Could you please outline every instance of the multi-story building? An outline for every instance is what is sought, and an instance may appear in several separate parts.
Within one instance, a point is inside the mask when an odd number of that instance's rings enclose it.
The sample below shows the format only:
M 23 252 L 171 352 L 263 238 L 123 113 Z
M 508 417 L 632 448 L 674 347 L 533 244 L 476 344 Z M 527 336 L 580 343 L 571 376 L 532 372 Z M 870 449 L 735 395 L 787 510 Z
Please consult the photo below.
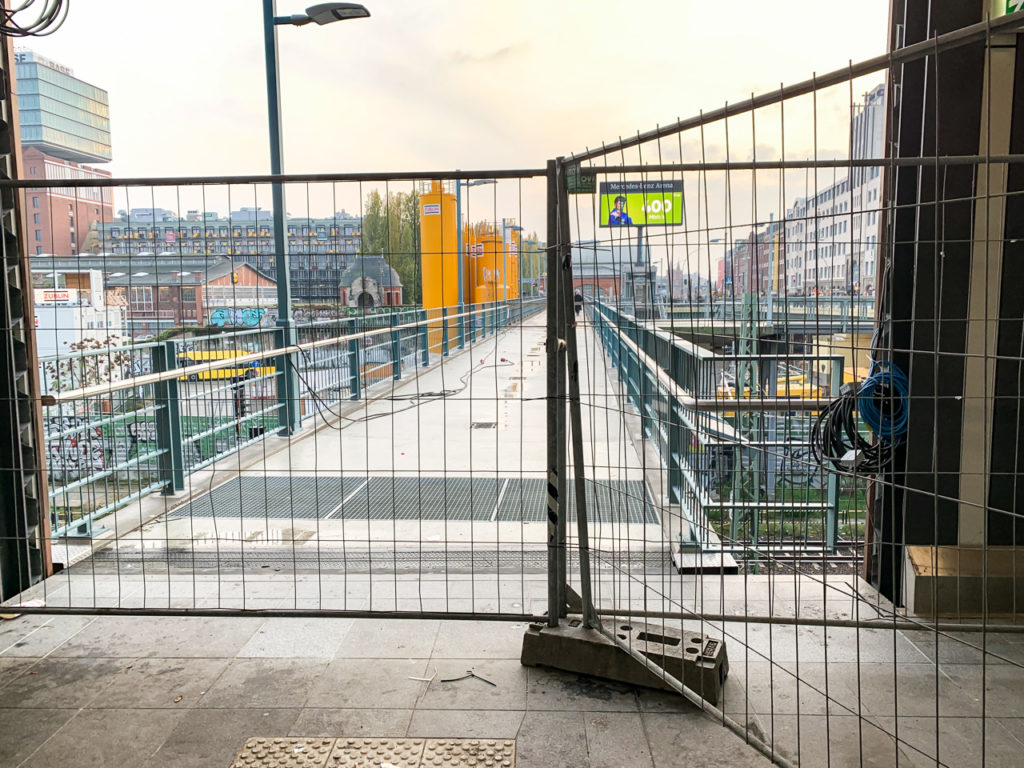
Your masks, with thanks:
M 90 233 L 86 250 L 94 254 L 180 256 L 222 254 L 243 259 L 261 273 L 272 275 L 277 274 L 271 212 L 262 208 L 244 207 L 225 217 L 209 211 L 189 211 L 183 219 L 176 212 L 160 208 L 142 208 L 119 212 L 113 220 L 97 222 Z M 315 218 L 288 218 L 287 228 L 292 294 L 296 301 L 308 303 L 337 303 L 343 273 L 361 251 L 361 218 L 339 211 L 333 217 Z
M 794 295 L 809 295 L 817 292 L 834 294 L 873 293 L 879 248 L 882 167 L 873 165 L 853 167 L 849 175 L 819 189 L 813 197 L 797 199 L 786 212 L 785 231 L 785 292 Z M 864 102 L 856 111 L 851 126 L 853 160 L 866 160 L 884 157 L 883 137 L 885 110 L 885 85 L 878 85 L 864 96 Z
M 22 158 L 26 180 L 110 178 L 110 173 L 85 164 L 109 162 L 112 156 L 107 92 L 75 77 L 72 70 L 27 50 L 20 50 L 14 55 Z M 109 188 L 55 188 L 26 189 L 23 208 L 26 237 L 30 254 L 56 253 L 62 255 L 73 255 L 81 251 L 86 235 L 92 223 L 111 219 L 111 197 Z

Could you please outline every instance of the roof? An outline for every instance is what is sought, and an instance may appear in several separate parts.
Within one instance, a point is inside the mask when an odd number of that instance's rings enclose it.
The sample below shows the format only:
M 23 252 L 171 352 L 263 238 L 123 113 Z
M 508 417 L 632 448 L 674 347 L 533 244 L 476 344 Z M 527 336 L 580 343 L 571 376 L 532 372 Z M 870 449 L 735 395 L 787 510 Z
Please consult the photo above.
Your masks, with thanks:
M 373 279 L 378 285 L 390 287 L 401 287 L 402 283 L 396 270 L 390 266 L 382 256 L 366 255 L 359 255 L 353 262 L 341 275 L 340 282 L 342 286 L 351 286 L 356 279 L 361 277 Z

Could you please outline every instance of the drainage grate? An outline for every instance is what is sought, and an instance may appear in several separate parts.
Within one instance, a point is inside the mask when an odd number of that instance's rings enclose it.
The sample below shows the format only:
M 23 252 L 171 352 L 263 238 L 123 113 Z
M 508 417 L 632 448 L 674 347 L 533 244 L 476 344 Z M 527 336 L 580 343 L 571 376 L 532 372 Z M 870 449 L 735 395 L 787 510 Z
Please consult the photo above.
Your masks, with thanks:
M 305 477 L 304 476 L 244 476 L 236 478 L 170 512 L 167 518 L 174 519 L 193 517 L 250 517 L 281 519 L 313 519 L 325 517 L 340 505 L 346 494 L 357 488 L 363 479 L 334 476 Z
M 411 520 L 490 521 L 532 523 L 546 523 L 546 482 L 538 478 L 504 477 L 432 477 L 398 476 L 351 477 L 329 476 L 308 477 L 294 476 L 238 477 L 169 512 L 168 519 L 234 517 L 266 519 Z M 643 481 L 586 480 L 587 506 L 592 523 L 659 524 L 659 517 L 647 500 Z M 568 485 L 568 521 L 576 522 L 574 487 L 571 480 Z
M 497 425 L 497 422 L 471 422 L 471 429 L 496 429 Z

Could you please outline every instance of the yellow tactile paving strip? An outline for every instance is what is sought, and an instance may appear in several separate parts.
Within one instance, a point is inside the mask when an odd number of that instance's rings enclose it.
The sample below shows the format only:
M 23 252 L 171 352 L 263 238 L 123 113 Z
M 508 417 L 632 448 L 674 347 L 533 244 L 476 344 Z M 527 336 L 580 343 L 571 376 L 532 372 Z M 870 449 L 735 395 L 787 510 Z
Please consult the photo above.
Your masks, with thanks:
M 231 768 L 410 768 L 515 768 L 515 740 L 487 739 L 331 738 L 256 737 L 249 739 L 232 764 Z

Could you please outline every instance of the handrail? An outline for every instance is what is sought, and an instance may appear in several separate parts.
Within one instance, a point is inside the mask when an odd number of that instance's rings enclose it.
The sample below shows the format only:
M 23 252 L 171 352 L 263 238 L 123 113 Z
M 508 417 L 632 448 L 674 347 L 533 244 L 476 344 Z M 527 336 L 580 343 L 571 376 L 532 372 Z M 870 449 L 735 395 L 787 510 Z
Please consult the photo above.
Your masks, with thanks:
M 350 341 L 357 341 L 383 332 L 401 331 L 477 315 L 491 311 L 492 307 L 484 306 L 478 309 L 428 318 L 398 325 L 356 332 L 333 337 L 234 356 L 222 360 L 199 363 L 121 380 L 124 384 L 115 387 L 111 382 L 50 394 L 53 404 L 97 396 L 128 387 L 144 386 L 177 379 L 184 376 L 228 368 L 233 368 L 246 363 L 298 353 Z M 431 312 L 441 312 L 442 307 L 416 311 Z M 525 305 L 538 302 L 519 300 L 519 305 Z

